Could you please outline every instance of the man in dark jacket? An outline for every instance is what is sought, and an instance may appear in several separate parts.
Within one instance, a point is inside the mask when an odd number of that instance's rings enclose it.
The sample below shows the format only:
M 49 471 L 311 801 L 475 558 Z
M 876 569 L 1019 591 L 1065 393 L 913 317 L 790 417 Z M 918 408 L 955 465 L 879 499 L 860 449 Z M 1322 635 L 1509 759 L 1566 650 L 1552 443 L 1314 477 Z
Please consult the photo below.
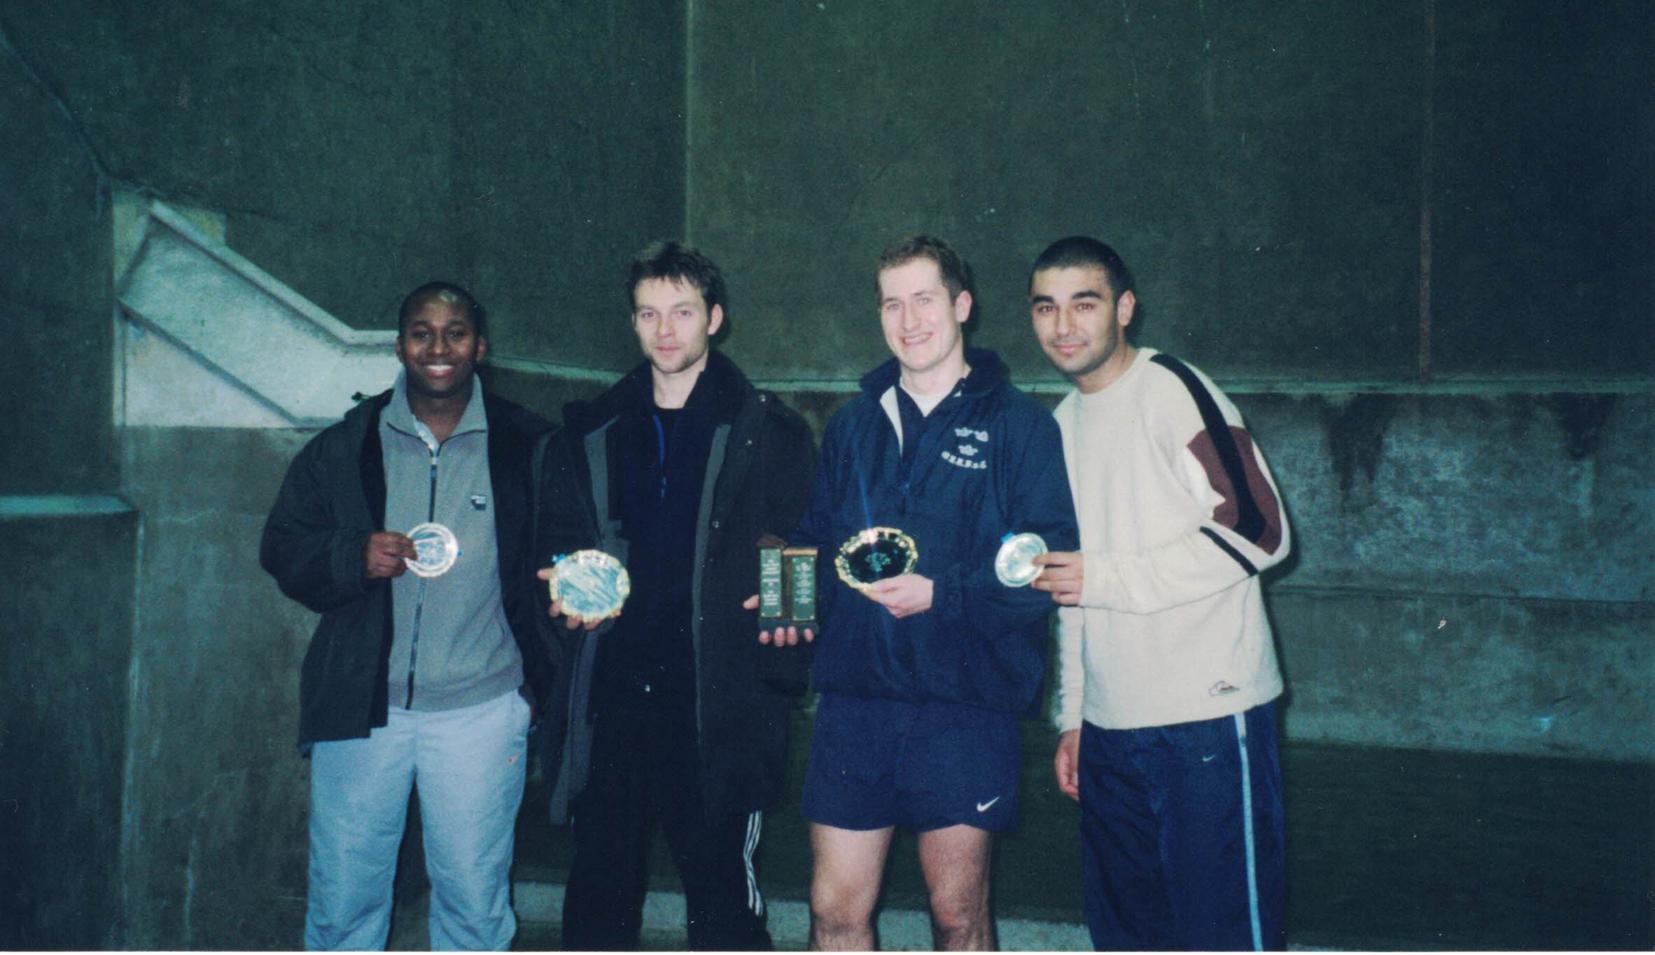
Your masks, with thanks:
M 525 410 L 485 392 L 474 371 L 487 352 L 484 310 L 464 288 L 432 282 L 410 293 L 400 308 L 396 352 L 404 367 L 392 390 L 364 401 L 306 445 L 291 465 L 264 529 L 259 559 L 285 594 L 322 615 L 301 670 L 299 743 L 311 760 L 310 868 L 305 944 L 310 949 L 382 949 L 388 937 L 394 870 L 412 786 L 418 784 L 427 868 L 432 884 L 430 935 L 436 949 L 502 949 L 511 941 L 516 927 L 509 896 L 514 824 L 522 796 L 530 694 L 544 700 L 552 684 L 540 638 L 532 575 L 530 451 L 549 425 Z M 408 532 L 422 527 L 418 546 Z
M 935 945 L 940 949 L 983 949 L 995 944 L 987 897 L 993 834 L 1015 825 L 1021 764 L 1018 721 L 1035 704 L 1047 654 L 1049 602 L 1043 593 L 1002 583 L 995 570 L 1003 536 L 1031 531 L 1053 549 L 1067 550 L 1078 537 L 1058 431 L 1047 410 L 1012 386 L 996 354 L 966 347 L 961 330 L 971 311 L 968 269 L 957 253 L 938 238 L 914 235 L 884 250 L 877 275 L 882 330 L 893 358 L 862 378 L 862 391 L 827 426 L 810 508 L 793 542 L 816 545 L 827 556 L 864 530 L 882 526 L 902 531 L 918 546 L 914 569 L 853 588 L 824 569 L 819 587 L 823 633 L 815 643 L 813 684 L 821 693 L 802 804 L 815 853 L 811 945 L 817 949 L 870 949 L 874 942 L 871 919 L 894 826 L 914 829 L 929 894 Z M 788 652 L 799 635 L 785 632 L 780 641 Z M 777 633 L 760 637 L 774 648 Z
M 552 809 L 554 822 L 573 819 L 575 850 L 563 911 L 563 944 L 570 949 L 637 949 L 639 942 L 649 834 L 658 822 L 665 834 L 685 887 L 690 949 L 743 950 L 771 947 L 753 864 L 764 810 L 782 791 L 791 705 L 806 681 L 804 657 L 766 653 L 754 642 L 757 616 L 740 605 L 757 584 L 759 538 L 790 531 L 802 513 L 814 464 L 814 443 L 804 420 L 770 393 L 756 390 L 734 363 L 709 347 L 724 321 L 724 285 L 717 266 L 694 249 L 668 242 L 647 248 L 630 267 L 631 319 L 646 360 L 594 402 L 567 407 L 564 428 L 549 444 L 542 469 L 542 558 L 594 546 L 626 562 L 632 591 L 619 618 L 604 622 L 567 617 L 565 729 L 546 765 L 558 775 Z

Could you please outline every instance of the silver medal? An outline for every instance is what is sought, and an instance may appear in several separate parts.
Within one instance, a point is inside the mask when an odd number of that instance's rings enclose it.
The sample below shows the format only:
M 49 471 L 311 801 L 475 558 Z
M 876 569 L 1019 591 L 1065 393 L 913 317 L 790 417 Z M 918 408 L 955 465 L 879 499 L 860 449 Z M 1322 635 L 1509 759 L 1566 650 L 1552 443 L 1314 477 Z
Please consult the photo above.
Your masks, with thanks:
M 440 576 L 452 568 L 459 555 L 459 547 L 456 537 L 450 529 L 440 523 L 422 523 L 410 530 L 407 535 L 412 540 L 417 557 L 404 559 L 408 566 L 415 575 L 428 578 Z
M 1032 562 L 1034 558 L 1049 551 L 1045 541 L 1035 533 L 1006 534 L 995 559 L 996 574 L 1001 583 L 1009 587 L 1021 587 L 1032 583 L 1043 569 Z

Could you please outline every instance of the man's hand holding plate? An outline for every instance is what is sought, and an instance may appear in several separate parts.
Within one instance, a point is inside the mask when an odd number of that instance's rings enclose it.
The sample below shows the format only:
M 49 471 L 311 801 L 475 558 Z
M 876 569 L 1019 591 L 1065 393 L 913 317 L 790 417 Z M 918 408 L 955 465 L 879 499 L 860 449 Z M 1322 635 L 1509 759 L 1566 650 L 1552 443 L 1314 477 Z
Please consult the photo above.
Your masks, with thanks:
M 406 534 L 392 531 L 380 531 L 370 535 L 364 543 L 362 554 L 364 576 L 369 579 L 386 579 L 401 576 L 408 568 L 407 560 L 418 556 L 413 542 Z
M 876 581 L 859 588 L 863 594 L 885 608 L 893 617 L 900 619 L 926 612 L 931 608 L 934 594 L 934 585 L 932 579 L 913 573 L 907 573 L 901 575 Z
M 1084 555 L 1080 552 L 1065 552 L 1051 551 L 1032 558 L 1034 563 L 1044 569 L 1031 585 L 1034 588 L 1049 593 L 1055 602 L 1064 606 L 1079 606 L 1084 580 Z
M 536 575 L 548 582 L 551 601 L 549 611 L 552 616 L 564 615 L 566 628 L 593 630 L 604 621 L 620 615 L 622 607 L 630 592 L 630 577 L 621 561 L 602 551 L 587 549 L 557 557 L 552 567 L 539 570 Z
M 576 614 L 566 614 L 563 609 L 561 600 L 554 598 L 551 602 L 548 613 L 554 619 L 560 616 L 564 617 L 564 624 L 569 629 L 584 629 L 589 631 L 597 628 L 604 621 L 596 618 L 584 618 Z M 537 573 L 537 577 L 544 581 L 550 581 L 554 573 L 553 568 L 542 568 Z

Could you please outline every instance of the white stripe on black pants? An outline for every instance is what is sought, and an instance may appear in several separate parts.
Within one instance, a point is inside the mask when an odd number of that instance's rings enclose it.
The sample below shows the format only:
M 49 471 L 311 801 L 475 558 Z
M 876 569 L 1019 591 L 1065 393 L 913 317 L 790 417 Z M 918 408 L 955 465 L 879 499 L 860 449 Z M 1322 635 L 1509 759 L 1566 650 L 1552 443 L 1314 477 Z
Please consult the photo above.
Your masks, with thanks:
M 590 784 L 574 805 L 575 854 L 565 898 L 562 945 L 567 950 L 634 950 L 638 948 L 650 840 L 657 828 L 665 836 L 686 894 L 688 947 L 698 950 L 746 950 L 771 948 L 755 866 L 762 826 L 761 812 L 740 813 L 709 822 L 702 814 L 693 743 L 674 730 L 675 720 L 620 718 L 598 721 Z

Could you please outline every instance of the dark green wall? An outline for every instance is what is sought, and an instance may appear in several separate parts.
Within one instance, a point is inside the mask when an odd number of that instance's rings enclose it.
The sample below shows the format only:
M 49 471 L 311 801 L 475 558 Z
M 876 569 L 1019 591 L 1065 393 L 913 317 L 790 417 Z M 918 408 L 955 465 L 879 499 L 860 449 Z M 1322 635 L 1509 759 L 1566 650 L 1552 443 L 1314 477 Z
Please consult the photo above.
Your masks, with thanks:
M 771 375 L 847 377 L 885 357 L 871 306 L 872 261 L 882 244 L 908 231 L 932 231 L 954 241 L 977 267 L 983 314 L 979 342 L 1003 350 L 1019 375 L 1053 378 L 1027 332 L 1023 299 L 1028 263 L 1049 240 L 1080 231 L 1114 242 L 1139 274 L 1144 342 L 1175 351 L 1218 375 L 1301 381 L 1395 381 L 1419 376 L 1422 317 L 1430 321 L 1430 369 L 1437 377 L 1646 374 L 1651 365 L 1655 57 L 1651 57 L 1652 8 L 1641 1 L 1585 5 L 1323 2 L 1056 4 L 753 1 L 694 5 L 691 32 L 689 231 L 731 271 L 738 320 L 730 351 Z M 1429 314 L 1421 312 L 1422 217 L 1429 218 Z
M 468 2 L 133 3 L 69 0 L 0 4 L 0 322 L 10 348 L 6 394 L 11 420 L 0 465 L 0 630 L 0 707 L 0 948 L 297 948 L 303 940 L 305 765 L 293 752 L 298 660 L 315 618 L 280 595 L 254 564 L 258 527 L 300 434 L 121 429 L 115 397 L 114 191 L 132 191 L 223 214 L 231 247 L 351 326 L 388 329 L 403 293 L 434 276 L 469 284 L 492 309 L 495 351 L 601 368 L 632 360 L 619 268 L 643 241 L 683 231 L 684 14 L 680 4 Z
M 1022 293 L 1027 263 L 1049 239 L 1084 230 L 1115 241 L 1141 274 L 1145 342 L 1182 353 L 1233 388 L 1272 462 L 1299 535 L 1298 557 L 1270 594 L 1294 698 L 1287 715 L 1289 740 L 1648 762 L 1651 494 L 1639 468 L 1650 439 L 1655 200 L 1655 15 L 1646 3 L 1078 3 L 798 1 L 669 4 L 433 0 L 149 5 L 63 0 L 0 6 L 0 312 L 14 359 L 0 495 L 65 494 L 62 512 L 24 500 L 2 520 L 5 709 L 1 807 L 29 820 L 0 826 L 0 858 L 26 860 L 0 880 L 0 947 L 295 947 L 302 905 L 304 765 L 290 754 L 297 659 L 313 621 L 251 565 L 260 512 L 303 433 L 119 429 L 112 407 L 111 189 L 134 189 L 225 214 L 231 247 L 353 326 L 387 328 L 403 291 L 436 275 L 470 284 L 493 309 L 495 354 L 614 370 L 636 361 L 620 284 L 627 255 L 649 238 L 685 233 L 725 265 L 733 292 L 729 349 L 758 378 L 842 380 L 885 358 L 872 307 L 872 258 L 889 238 L 923 228 L 955 240 L 979 268 L 980 343 L 1003 351 L 1021 378 L 1052 378 L 1027 332 Z M 548 377 L 511 362 L 490 380 L 545 412 L 596 387 L 590 376 Z M 818 425 L 844 393 L 793 384 L 788 394 Z M 115 491 L 137 503 L 138 516 L 92 501 Z
M 134 607 L 133 579 L 138 537 L 136 514 L 120 507 L 101 506 L 81 514 L 28 515 L 0 512 L 0 687 L 0 877 L 0 949 L 96 949 L 120 946 L 122 935 L 123 770 L 128 746 L 129 637 Z
M 311 433 L 285 430 L 133 427 L 124 431 L 123 458 L 126 492 L 142 514 L 143 546 L 137 565 L 139 612 L 130 667 L 132 742 L 123 803 L 125 930 L 123 948 L 252 949 L 302 947 L 309 763 L 296 755 L 299 668 L 316 616 L 282 596 L 258 565 L 257 542 L 286 466 Z
M 1436 366 L 1444 373 L 1486 377 L 1531 373 L 1591 379 L 1609 376 L 1649 376 L 1655 369 L 1655 94 L 1655 5 L 1637 0 L 1575 4 L 1520 2 L 1436 4 L 1438 47 L 1434 135 L 1437 146 L 1432 208 L 1435 219 L 1433 342 Z
M 0 27 L 17 55 L 0 59 L 10 99 L 42 100 L 41 86 L 57 94 L 113 180 L 228 215 L 228 242 L 252 261 L 354 327 L 394 328 L 396 306 L 404 292 L 436 276 L 465 283 L 493 310 L 497 351 L 608 368 L 626 356 L 625 325 L 591 318 L 624 313 L 621 264 L 645 240 L 683 230 L 683 13 L 677 4 L 422 0 L 341 4 L 325 1 L 144 4 L 67 0 L 58 4 L 9 4 L 0 14 Z M 46 143 L 26 140 L 12 161 L 22 169 L 32 154 L 77 159 L 83 154 L 67 127 Z M 64 269 L 65 281 L 107 280 L 107 269 Z M 72 241 L 109 243 L 106 229 L 77 231 Z M 46 196 L 23 222 L 56 218 Z M 0 248 L 10 254 L 23 237 L 0 232 Z M 35 78 L 19 74 L 18 58 L 31 63 Z
M 97 160 L 52 95 L 32 81 L 32 70 L 0 47 L 0 187 L 0 323 L 12 372 L 7 383 L 8 439 L 0 444 L 0 494 L 83 493 L 112 489 L 119 483 L 111 406 L 114 302 L 111 275 L 111 202 L 100 182 Z

